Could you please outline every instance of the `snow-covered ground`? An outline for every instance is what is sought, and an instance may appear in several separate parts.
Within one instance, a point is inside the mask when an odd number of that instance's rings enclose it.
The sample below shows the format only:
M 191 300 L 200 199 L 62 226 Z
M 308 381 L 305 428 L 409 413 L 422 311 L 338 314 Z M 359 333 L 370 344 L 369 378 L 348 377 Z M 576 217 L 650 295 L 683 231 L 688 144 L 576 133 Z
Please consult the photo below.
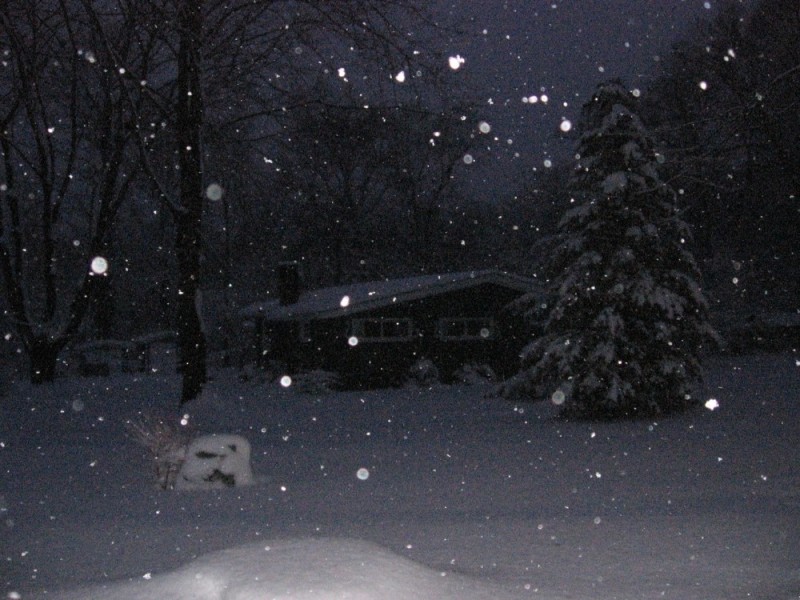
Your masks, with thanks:
M 255 483 L 249 487 L 203 491 L 156 490 L 149 455 L 126 434 L 125 421 L 144 411 L 175 411 L 178 379 L 162 375 L 63 380 L 46 387 L 16 386 L 1 404 L 0 425 L 0 581 L 6 598 L 181 599 L 325 599 L 554 598 L 721 600 L 752 598 L 800 599 L 800 357 L 788 355 L 717 358 L 710 362 L 705 396 L 720 406 L 659 422 L 567 423 L 556 420 L 549 404 L 519 405 L 484 396 L 489 388 L 478 386 L 304 395 L 277 385 L 239 382 L 233 372 L 219 372 L 202 399 L 189 407 L 192 432 L 243 434 L 251 443 Z

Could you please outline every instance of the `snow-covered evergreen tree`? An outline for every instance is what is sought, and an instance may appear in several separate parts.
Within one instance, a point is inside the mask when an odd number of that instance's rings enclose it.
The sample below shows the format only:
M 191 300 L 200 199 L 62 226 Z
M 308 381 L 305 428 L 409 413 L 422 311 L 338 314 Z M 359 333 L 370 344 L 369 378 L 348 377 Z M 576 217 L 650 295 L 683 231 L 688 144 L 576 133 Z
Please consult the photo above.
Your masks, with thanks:
M 636 112 L 637 97 L 618 81 L 601 84 L 583 110 L 577 165 L 571 181 L 575 207 L 567 211 L 559 226 L 561 242 L 549 263 L 554 299 L 543 333 L 524 350 L 521 372 L 504 385 L 504 394 L 536 399 L 550 396 L 566 415 L 591 418 L 613 418 L 667 414 L 686 408 L 696 401 L 695 391 L 701 377 L 700 353 L 715 334 L 707 321 L 707 305 L 699 285 L 699 271 L 687 246 L 691 233 L 679 213 L 674 190 L 659 179 L 658 167 L 662 159 Z

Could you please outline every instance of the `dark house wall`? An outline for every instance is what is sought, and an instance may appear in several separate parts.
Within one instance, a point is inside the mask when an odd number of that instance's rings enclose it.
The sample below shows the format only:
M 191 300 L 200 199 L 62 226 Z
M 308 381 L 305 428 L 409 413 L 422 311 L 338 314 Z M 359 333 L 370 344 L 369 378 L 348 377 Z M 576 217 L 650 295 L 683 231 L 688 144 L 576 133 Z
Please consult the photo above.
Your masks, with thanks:
M 263 339 L 269 339 L 268 352 L 259 352 L 267 359 L 283 363 L 290 372 L 315 369 L 323 369 L 338 372 L 347 387 L 362 387 L 397 384 L 406 379 L 411 367 L 422 358 L 430 359 L 437 367 L 442 378 L 447 381 L 458 368 L 466 364 L 487 364 L 500 375 L 508 375 L 517 369 L 520 351 L 528 339 L 521 318 L 504 309 L 522 292 L 487 282 L 469 289 L 450 292 L 333 318 L 261 323 Z M 400 337 L 380 337 L 378 331 L 385 334 L 400 334 Z

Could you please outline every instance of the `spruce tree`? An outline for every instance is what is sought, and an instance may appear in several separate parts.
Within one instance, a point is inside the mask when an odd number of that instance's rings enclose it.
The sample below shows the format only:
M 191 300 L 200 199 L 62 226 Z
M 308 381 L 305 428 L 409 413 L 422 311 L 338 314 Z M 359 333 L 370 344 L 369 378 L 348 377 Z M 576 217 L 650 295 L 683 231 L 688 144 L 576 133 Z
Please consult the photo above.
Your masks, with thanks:
M 637 97 L 618 81 L 601 84 L 583 108 L 576 168 L 570 182 L 574 207 L 567 211 L 559 226 L 559 244 L 547 267 L 553 286 L 552 305 L 544 326 L 544 334 L 531 342 L 523 353 L 522 371 L 504 386 L 506 395 L 522 395 L 532 399 L 550 397 L 562 407 L 562 414 L 584 418 L 618 418 L 661 415 L 683 410 L 697 401 L 696 389 L 702 378 L 700 354 L 715 335 L 707 320 L 707 305 L 699 284 L 699 270 L 687 246 L 691 235 L 678 210 L 676 192 L 659 179 L 659 166 L 663 160 L 637 114 Z

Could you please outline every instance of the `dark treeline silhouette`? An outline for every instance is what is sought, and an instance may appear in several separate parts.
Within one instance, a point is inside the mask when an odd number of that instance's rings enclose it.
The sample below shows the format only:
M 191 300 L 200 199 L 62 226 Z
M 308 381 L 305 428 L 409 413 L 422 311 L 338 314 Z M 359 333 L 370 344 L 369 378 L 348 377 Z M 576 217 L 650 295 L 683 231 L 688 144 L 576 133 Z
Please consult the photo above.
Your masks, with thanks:
M 114 320 L 108 308 L 115 301 L 129 310 L 135 300 L 113 290 L 123 285 L 134 288 L 129 271 L 154 262 L 150 275 L 138 280 L 162 306 L 149 321 L 165 323 L 177 329 L 180 367 L 184 375 L 183 402 L 198 394 L 205 378 L 206 333 L 198 313 L 206 276 L 224 290 L 232 287 L 230 264 L 237 258 L 235 227 L 245 230 L 251 215 L 268 216 L 279 200 L 286 201 L 286 165 L 281 173 L 269 167 L 285 154 L 277 140 L 287 129 L 286 118 L 330 101 L 318 83 L 326 79 L 341 87 L 348 83 L 344 66 L 359 74 L 348 108 L 376 105 L 401 107 L 423 89 L 429 101 L 419 109 L 436 113 L 445 61 L 427 46 L 426 31 L 435 29 L 412 0 L 317 2 L 148 0 L 144 2 L 72 0 L 68 2 L 11 0 L 0 6 L 0 46 L 5 60 L 0 70 L 2 171 L 0 250 L 5 315 L 27 355 L 33 382 L 52 380 L 60 351 L 86 334 L 89 312 L 98 335 L 110 335 Z M 258 268 L 270 267 L 270 243 L 252 250 L 258 257 Z M 108 268 L 91 269 L 95 257 L 105 258 Z M 413 22 L 414 40 L 404 33 Z M 264 233 L 275 233 L 279 222 Z
M 747 8 L 738 2 L 724 2 L 713 17 L 698 23 L 686 39 L 676 45 L 664 62 L 661 73 L 646 94 L 648 118 L 667 154 L 666 171 L 670 184 L 680 190 L 685 218 L 692 224 L 698 253 L 706 265 L 706 281 L 713 286 L 722 300 L 748 306 L 771 306 L 794 310 L 800 289 L 800 263 L 796 239 L 800 224 L 798 197 L 800 193 L 800 35 L 800 6 L 795 0 L 759 0 Z
M 236 306 L 263 296 L 273 287 L 276 264 L 286 259 L 301 261 L 309 287 L 416 273 L 494 267 L 540 277 L 560 219 L 572 203 L 566 184 L 572 165 L 520 174 L 517 193 L 480 202 L 471 195 L 466 156 L 489 152 L 478 128 L 480 115 L 461 74 L 451 71 L 435 47 L 454 34 L 424 17 L 424 3 L 411 0 L 347 0 L 339 2 L 144 0 L 5 1 L 0 4 L 0 297 L 5 324 L 27 356 L 32 381 L 47 381 L 55 375 L 58 356 L 67 346 L 92 337 L 127 337 L 160 329 L 178 330 L 185 401 L 200 392 L 205 375 L 206 346 L 233 344 Z M 794 242 L 800 219 L 797 209 L 800 84 L 799 11 L 794 0 L 759 0 L 746 9 L 732 1 L 695 27 L 665 58 L 651 86 L 643 91 L 641 115 L 665 159 L 661 178 L 677 192 L 682 217 L 693 229 L 696 253 L 714 302 L 787 307 L 799 293 L 800 267 Z M 197 313 L 200 305 L 225 313 L 225 336 L 204 326 Z M 99 274 L 89 266 L 100 255 L 109 267 Z

